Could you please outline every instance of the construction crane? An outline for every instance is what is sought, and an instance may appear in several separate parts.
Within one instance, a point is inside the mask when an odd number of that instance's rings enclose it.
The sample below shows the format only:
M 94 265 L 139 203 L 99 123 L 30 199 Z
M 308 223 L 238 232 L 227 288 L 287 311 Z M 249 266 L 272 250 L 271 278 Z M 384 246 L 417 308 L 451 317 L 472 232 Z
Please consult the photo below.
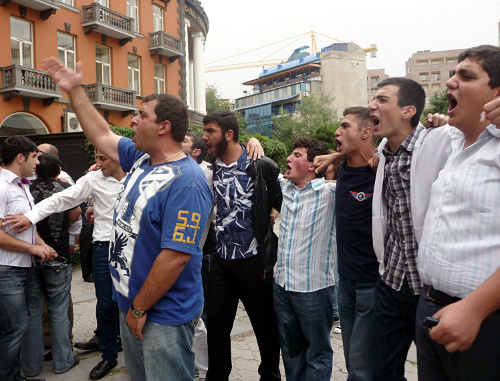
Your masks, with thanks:
M 316 35 L 320 35 L 327 38 L 334 40 L 341 43 L 346 43 L 346 42 L 313 31 L 310 31 L 305 33 L 276 42 L 238 54 L 208 63 L 205 69 L 205 73 L 212 72 L 226 71 L 233 70 L 237 70 L 256 67 L 276 66 L 287 61 L 287 58 L 279 59 L 272 59 L 268 60 L 267 58 L 271 56 L 296 42 L 310 33 L 311 44 L 310 47 L 310 53 L 314 54 L 318 52 L 316 40 Z M 258 50 L 276 44 L 286 41 L 291 39 L 295 39 L 293 41 L 259 61 L 213 66 L 209 66 L 209 65 Z M 365 52 L 369 52 L 372 58 L 376 57 L 377 48 L 375 44 L 371 44 L 369 48 L 364 49 Z

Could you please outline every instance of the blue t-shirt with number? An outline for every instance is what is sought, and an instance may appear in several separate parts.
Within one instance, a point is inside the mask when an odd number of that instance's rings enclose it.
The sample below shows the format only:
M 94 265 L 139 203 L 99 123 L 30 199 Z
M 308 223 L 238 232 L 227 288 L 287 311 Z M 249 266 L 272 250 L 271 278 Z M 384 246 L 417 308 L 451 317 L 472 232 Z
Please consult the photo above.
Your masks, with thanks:
M 164 249 L 171 249 L 190 254 L 191 258 L 169 291 L 148 311 L 147 320 L 164 325 L 180 325 L 189 322 L 201 312 L 203 301 L 201 274 L 202 251 L 199 241 L 205 227 L 213 197 L 203 172 L 196 162 L 189 157 L 176 161 L 154 165 L 150 164 L 149 155 L 135 149 L 135 144 L 129 139 L 123 138 L 119 140 L 118 149 L 121 167 L 128 174 L 116 201 L 112 237 L 110 244 L 110 268 L 114 285 L 114 297 L 121 310 L 127 311 L 143 284 L 160 252 Z

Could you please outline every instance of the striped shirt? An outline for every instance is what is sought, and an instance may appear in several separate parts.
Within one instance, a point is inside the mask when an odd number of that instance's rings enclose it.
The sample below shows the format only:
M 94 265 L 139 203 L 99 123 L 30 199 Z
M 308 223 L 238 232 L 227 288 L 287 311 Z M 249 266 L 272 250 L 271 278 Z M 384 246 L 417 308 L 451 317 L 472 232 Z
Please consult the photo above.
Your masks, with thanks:
M 383 186 L 383 196 L 387 204 L 391 206 L 387 210 L 387 230 L 386 228 L 384 262 L 385 270 L 382 278 L 387 285 L 397 291 L 401 290 L 405 277 L 414 296 L 420 294 L 422 287 L 417 268 L 416 260 L 418 245 L 413 228 L 411 214 L 410 189 L 410 176 L 412 153 L 423 126 L 418 125 L 407 137 L 393 154 L 385 148 L 382 152 L 386 158 Z
M 278 247 L 277 262 L 275 270 L 275 282 L 287 291 L 302 292 L 313 292 L 334 285 L 334 267 L 336 260 L 335 209 L 335 183 L 326 183 L 322 177 L 308 183 L 301 190 L 288 180 L 282 184 L 283 200 L 280 217 L 280 231 Z
M 34 200 L 30 193 L 28 184 L 23 184 L 17 175 L 7 169 L 0 169 L 0 219 L 4 219 L 6 214 L 12 214 L 16 215 L 28 212 L 34 204 Z M 0 265 L 20 267 L 31 267 L 32 263 L 32 255 L 28 253 L 11 251 L 0 248 Z M 33 244 L 35 240 L 36 227 L 33 224 L 28 229 L 21 233 L 17 234 L 12 231 L 5 232 L 20 240 Z M 7 226 L 1 229 L 6 230 Z
M 452 141 L 452 153 L 445 166 L 432 186 L 429 208 L 426 217 L 418 258 L 418 269 L 424 283 L 452 296 L 464 298 L 477 288 L 500 267 L 500 130 L 491 124 L 479 137 L 477 142 L 463 150 L 464 143 L 463 134 L 457 129 Z

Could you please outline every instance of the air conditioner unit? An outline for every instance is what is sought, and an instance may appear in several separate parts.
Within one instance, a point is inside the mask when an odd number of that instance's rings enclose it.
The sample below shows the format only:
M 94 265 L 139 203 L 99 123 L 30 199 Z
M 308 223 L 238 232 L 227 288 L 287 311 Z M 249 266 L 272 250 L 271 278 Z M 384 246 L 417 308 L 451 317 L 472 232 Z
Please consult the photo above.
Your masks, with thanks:
M 77 117 L 75 113 L 71 112 L 67 112 L 65 113 L 64 122 L 64 132 L 79 132 L 83 131 Z
M 304 92 L 302 93 L 303 97 L 308 97 L 309 96 L 309 92 Z

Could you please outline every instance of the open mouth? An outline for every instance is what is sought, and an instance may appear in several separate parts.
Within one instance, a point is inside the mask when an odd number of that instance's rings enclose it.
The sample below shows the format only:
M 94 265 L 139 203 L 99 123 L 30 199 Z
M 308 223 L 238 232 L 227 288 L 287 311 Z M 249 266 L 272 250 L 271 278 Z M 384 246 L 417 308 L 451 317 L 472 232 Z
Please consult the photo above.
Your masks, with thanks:
M 289 174 L 291 170 L 291 166 L 289 165 L 287 165 L 287 172 L 286 170 L 285 175 L 288 175 Z
M 370 115 L 371 121 L 372 119 L 373 124 L 372 128 L 375 130 L 377 129 L 380 123 L 379 118 L 374 115 Z
M 337 145 L 337 150 L 339 150 L 342 144 L 342 143 L 339 139 L 335 139 L 335 141 Z
M 457 107 L 458 103 L 456 99 L 451 93 L 447 93 L 447 98 L 449 103 L 449 107 L 447 112 L 448 114 L 452 113 L 455 109 Z

